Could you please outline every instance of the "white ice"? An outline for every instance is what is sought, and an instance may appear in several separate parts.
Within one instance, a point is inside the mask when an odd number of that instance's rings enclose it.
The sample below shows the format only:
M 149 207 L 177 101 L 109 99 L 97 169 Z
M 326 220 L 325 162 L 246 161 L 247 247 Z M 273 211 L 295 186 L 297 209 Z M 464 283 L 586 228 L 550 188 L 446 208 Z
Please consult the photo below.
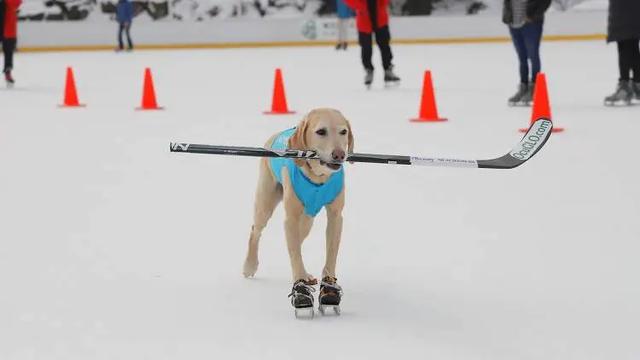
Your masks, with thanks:
M 358 152 L 481 158 L 503 155 L 520 138 L 517 129 L 528 124 L 530 109 L 506 107 L 506 98 L 517 89 L 517 64 L 511 44 L 394 46 L 396 68 L 404 83 L 397 89 L 383 90 L 379 65 L 373 90 L 365 91 L 356 46 L 341 54 L 330 48 L 261 49 L 110 53 L 17 54 L 14 90 L 0 89 L 0 360 L 145 359 L 459 359 L 630 360 L 640 358 L 640 223 L 640 173 L 637 157 L 640 107 L 604 108 L 602 98 L 613 90 L 617 79 L 615 47 L 599 42 L 558 42 L 542 44 L 543 66 L 547 74 L 555 124 L 566 128 L 526 165 L 510 171 L 424 168 L 363 164 L 347 165 L 347 203 L 338 277 L 345 290 L 341 317 L 296 320 L 287 298 L 291 283 L 289 262 L 283 237 L 283 213 L 280 207 L 263 235 L 257 278 L 244 280 L 241 273 L 250 226 L 258 159 L 168 153 L 169 141 L 259 146 L 272 134 L 296 124 L 306 110 L 327 106 L 340 109 L 352 122 Z M 448 123 L 416 124 L 407 120 L 417 114 L 423 70 L 432 69 L 440 112 Z M 307 267 L 318 277 L 324 261 L 324 213 L 320 214 L 303 250 Z M 292 116 L 268 116 L 274 67 L 282 67 Z M 152 67 L 159 101 L 165 111 L 137 112 L 144 66 Z M 87 108 L 60 109 L 65 66 L 74 66 L 80 98 Z

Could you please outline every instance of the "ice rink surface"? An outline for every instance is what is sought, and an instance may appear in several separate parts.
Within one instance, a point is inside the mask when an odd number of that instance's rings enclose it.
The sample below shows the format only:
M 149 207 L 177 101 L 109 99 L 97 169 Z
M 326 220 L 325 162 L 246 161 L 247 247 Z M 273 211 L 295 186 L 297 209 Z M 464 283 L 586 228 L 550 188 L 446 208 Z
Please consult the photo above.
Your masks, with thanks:
M 394 46 L 396 68 L 404 83 L 397 89 L 383 89 L 379 70 L 372 91 L 364 90 L 357 47 L 340 54 L 329 48 L 256 49 L 115 53 L 18 54 L 15 72 L 18 84 L 13 90 L 0 89 L 0 360 L 170 359 L 455 359 L 634 360 L 640 358 L 640 261 L 640 171 L 636 157 L 640 124 L 640 107 L 604 108 L 601 102 L 617 82 L 615 47 L 599 42 L 544 42 L 542 52 L 556 125 L 564 127 L 533 160 L 515 170 L 442 169 L 365 164 L 347 165 L 347 207 L 337 276 L 345 291 L 341 317 L 295 320 L 287 296 L 292 282 L 283 229 L 283 210 L 279 208 L 263 236 L 257 278 L 246 280 L 241 273 L 250 227 L 258 159 L 168 153 L 168 141 L 259 146 L 272 134 L 296 124 L 308 109 L 327 106 L 340 109 L 352 122 L 357 152 L 481 158 L 503 155 L 520 139 L 517 129 L 528 124 L 530 109 L 505 106 L 517 83 L 516 56 L 510 44 Z M 407 121 L 417 114 L 423 70 L 432 69 L 440 114 L 450 119 L 448 123 L 416 124 Z M 324 216 L 321 212 L 303 250 L 307 268 L 319 277 L 324 259 Z M 300 113 L 292 116 L 268 116 L 274 68 L 282 66 L 290 107 Z M 144 66 L 152 67 L 159 102 L 167 110 L 156 112 L 133 111 L 139 104 Z M 60 109 L 65 66 L 73 65 L 83 109 Z

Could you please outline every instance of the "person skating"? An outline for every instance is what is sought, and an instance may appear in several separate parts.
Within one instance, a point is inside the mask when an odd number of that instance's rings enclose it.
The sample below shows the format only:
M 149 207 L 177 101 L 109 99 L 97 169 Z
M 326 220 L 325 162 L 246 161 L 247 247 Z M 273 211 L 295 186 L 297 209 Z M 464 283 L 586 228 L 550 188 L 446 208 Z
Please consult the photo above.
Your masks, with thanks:
M 133 50 L 133 46 L 130 33 L 130 30 L 134 14 L 133 4 L 128 0 L 118 0 L 116 7 L 116 19 L 119 25 L 118 36 L 118 47 L 117 51 L 121 51 L 124 50 L 123 32 L 126 36 L 128 45 L 128 50 Z
M 14 54 L 17 42 L 17 13 L 21 4 L 21 0 L 0 0 L 0 39 L 4 56 L 4 60 L 3 73 L 7 86 L 13 86 L 15 82 L 12 74 Z
M 541 71 L 541 63 L 539 50 L 543 32 L 544 18 L 544 14 L 551 4 L 551 0 L 503 0 L 503 22 L 508 25 L 511 37 L 518 57 L 520 81 L 516 94 L 508 99 L 508 105 L 531 105 L 536 76 Z
M 374 67 L 372 63 L 372 58 L 373 48 L 372 37 L 375 33 L 375 39 L 381 54 L 384 71 L 384 78 L 385 84 L 398 83 L 401 79 L 394 73 L 392 61 L 393 57 L 390 45 L 390 41 L 389 18 L 387 9 L 389 4 L 389 0 L 345 0 L 345 3 L 356 12 L 356 22 L 358 30 L 359 43 L 361 47 L 361 60 L 366 72 L 365 77 L 365 84 L 368 88 L 373 81 Z
M 614 105 L 621 102 L 626 104 L 630 104 L 633 98 L 640 99 L 640 2 L 636 1 L 622 0 L 609 0 L 608 33 L 607 42 L 617 42 L 619 74 L 619 77 L 615 92 L 604 99 L 605 105 Z
M 344 0 L 336 0 L 337 26 L 337 39 L 336 50 L 346 50 L 348 45 L 347 41 L 348 39 L 347 33 L 350 20 L 354 15 L 353 11 L 345 4 Z

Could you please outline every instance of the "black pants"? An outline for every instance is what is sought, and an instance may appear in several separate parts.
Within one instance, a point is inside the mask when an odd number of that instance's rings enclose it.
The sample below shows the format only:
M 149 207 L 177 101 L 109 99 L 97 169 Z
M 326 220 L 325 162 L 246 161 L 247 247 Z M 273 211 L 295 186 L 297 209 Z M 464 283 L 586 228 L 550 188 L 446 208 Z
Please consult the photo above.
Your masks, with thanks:
M 2 42 L 2 48 L 4 55 L 4 65 L 3 72 L 7 72 L 13 70 L 13 56 L 15 51 L 17 39 L 13 38 L 8 39 L 0 39 L 0 42 Z
M 380 50 L 384 69 L 386 70 L 391 67 L 393 57 L 389 43 L 390 43 L 390 34 L 388 25 L 377 29 L 374 32 L 377 45 Z M 367 33 L 359 32 L 359 43 L 361 47 L 361 57 L 363 66 L 368 70 L 373 70 L 372 57 L 373 52 L 372 43 L 372 33 Z
M 636 82 L 640 82 L 640 49 L 639 45 L 640 41 L 639 39 L 630 39 L 617 42 L 618 47 L 620 76 L 619 80 L 624 81 L 631 80 L 630 73 L 632 70 L 633 74 L 633 80 Z
M 530 82 L 534 84 L 537 74 L 541 71 L 540 46 L 543 30 L 543 21 L 524 24 L 521 28 L 515 28 L 509 27 L 511 37 L 519 59 L 519 65 L 520 81 L 525 84 Z M 531 63 L 531 67 L 529 67 L 529 60 Z
M 130 31 L 131 23 L 120 23 L 119 26 L 118 39 L 119 45 L 119 49 L 123 49 L 124 48 L 123 37 L 123 32 L 125 33 L 127 40 L 129 48 L 129 49 L 133 49 L 133 46 L 130 34 Z

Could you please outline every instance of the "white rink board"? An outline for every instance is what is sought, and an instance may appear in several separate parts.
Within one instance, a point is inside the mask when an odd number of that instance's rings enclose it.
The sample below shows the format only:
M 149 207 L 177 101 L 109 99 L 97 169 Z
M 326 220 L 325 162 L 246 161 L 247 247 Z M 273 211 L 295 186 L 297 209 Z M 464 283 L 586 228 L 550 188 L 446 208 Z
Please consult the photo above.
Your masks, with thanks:
M 136 44 L 160 45 L 253 42 L 265 43 L 280 42 L 292 42 L 335 39 L 335 19 L 328 18 L 316 19 L 241 19 L 198 22 L 160 21 L 154 22 L 143 18 L 133 24 L 132 35 Z M 392 37 L 398 39 L 431 39 L 464 38 L 507 37 L 508 31 L 497 12 L 472 16 L 395 17 L 391 21 Z M 101 46 L 114 45 L 116 40 L 116 23 L 97 19 L 92 21 L 59 23 L 51 22 L 20 22 L 20 30 L 19 47 L 60 46 Z M 545 26 L 545 35 L 581 35 L 602 34 L 606 32 L 606 11 L 581 11 L 561 12 L 550 9 Z M 352 39 L 356 39 L 356 33 L 352 23 L 350 34 Z

